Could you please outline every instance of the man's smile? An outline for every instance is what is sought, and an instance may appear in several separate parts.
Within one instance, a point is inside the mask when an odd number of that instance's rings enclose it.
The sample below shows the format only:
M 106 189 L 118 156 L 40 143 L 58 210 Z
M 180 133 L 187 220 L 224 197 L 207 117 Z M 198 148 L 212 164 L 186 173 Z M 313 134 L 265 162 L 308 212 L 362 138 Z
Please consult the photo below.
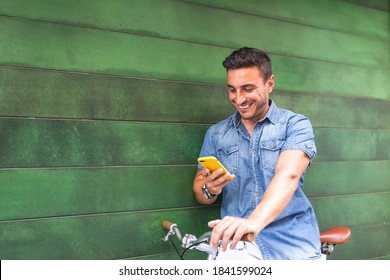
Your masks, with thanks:
M 253 103 L 254 102 L 246 102 L 240 105 L 237 105 L 240 110 L 245 110 L 249 108 Z

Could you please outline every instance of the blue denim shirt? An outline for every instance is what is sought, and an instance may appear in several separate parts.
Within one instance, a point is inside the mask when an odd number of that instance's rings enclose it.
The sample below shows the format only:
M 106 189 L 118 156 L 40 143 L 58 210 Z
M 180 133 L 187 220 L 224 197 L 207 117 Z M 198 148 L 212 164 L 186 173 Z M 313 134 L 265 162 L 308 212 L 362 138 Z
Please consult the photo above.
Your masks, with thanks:
M 221 217 L 232 216 L 246 218 L 251 214 L 260 202 L 264 193 L 275 173 L 276 162 L 280 153 L 286 150 L 301 150 L 309 156 L 311 162 L 316 152 L 313 130 L 309 120 L 305 117 L 283 109 L 279 109 L 271 99 L 271 105 L 269 111 L 263 119 L 257 122 L 251 137 L 244 126 L 240 121 L 240 115 L 237 113 L 209 128 L 205 136 L 200 156 L 216 156 L 230 172 L 235 174 L 235 178 L 223 188 L 221 211 Z M 270 224 L 262 230 L 255 240 L 260 249 L 264 259 L 318 259 L 320 255 L 320 249 L 319 230 L 317 220 L 311 204 L 303 192 L 302 188 L 304 177 L 304 173 L 299 181 L 299 185 L 292 199 L 284 211 Z

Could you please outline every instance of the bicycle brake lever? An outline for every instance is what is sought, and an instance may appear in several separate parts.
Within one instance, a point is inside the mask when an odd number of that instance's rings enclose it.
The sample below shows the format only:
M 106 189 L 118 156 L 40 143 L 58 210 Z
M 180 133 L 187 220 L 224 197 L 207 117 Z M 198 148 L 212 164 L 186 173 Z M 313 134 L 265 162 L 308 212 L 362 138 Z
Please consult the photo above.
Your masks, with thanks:
M 166 242 L 167 241 L 174 235 L 176 235 L 179 240 L 182 240 L 182 235 L 176 224 L 166 221 L 164 221 L 163 224 L 164 229 L 168 230 L 168 232 L 164 238 L 162 238 L 162 241 Z

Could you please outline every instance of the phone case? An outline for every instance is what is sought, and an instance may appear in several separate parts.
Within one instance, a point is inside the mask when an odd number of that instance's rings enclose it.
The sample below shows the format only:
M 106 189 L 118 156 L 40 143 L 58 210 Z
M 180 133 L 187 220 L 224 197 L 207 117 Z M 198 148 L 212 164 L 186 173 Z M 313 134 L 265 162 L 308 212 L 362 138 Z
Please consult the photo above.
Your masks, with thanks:
M 203 167 L 209 169 L 211 173 L 212 172 L 220 168 L 222 168 L 224 172 L 223 173 L 223 174 L 228 173 L 230 174 L 229 180 L 230 178 L 230 180 L 234 178 L 234 176 L 229 173 L 229 172 L 222 164 L 218 159 L 213 156 L 208 156 L 210 157 L 202 157 L 198 158 L 198 161 Z

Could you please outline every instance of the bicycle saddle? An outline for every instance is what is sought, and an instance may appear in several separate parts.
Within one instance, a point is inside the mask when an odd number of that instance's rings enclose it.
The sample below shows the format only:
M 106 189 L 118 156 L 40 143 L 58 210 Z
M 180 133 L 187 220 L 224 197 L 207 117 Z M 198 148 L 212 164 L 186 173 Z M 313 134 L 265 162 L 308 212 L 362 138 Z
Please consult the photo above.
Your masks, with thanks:
M 346 227 L 342 226 L 337 226 L 339 227 L 334 227 L 326 230 L 326 231 L 320 233 L 320 239 L 321 243 L 341 244 L 345 243 L 350 239 L 351 233 L 350 229 Z

